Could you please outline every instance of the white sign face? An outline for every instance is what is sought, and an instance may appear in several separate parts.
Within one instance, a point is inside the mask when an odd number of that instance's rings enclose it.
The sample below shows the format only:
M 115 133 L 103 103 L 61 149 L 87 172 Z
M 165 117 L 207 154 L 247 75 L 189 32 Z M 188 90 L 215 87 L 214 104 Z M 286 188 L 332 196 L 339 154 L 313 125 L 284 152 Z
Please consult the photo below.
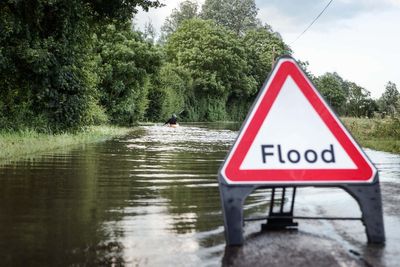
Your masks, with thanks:
M 356 169 L 356 165 L 346 153 L 341 145 L 326 126 L 322 120 L 290 76 L 288 76 L 261 127 L 249 149 L 240 167 L 241 170 L 252 169 L 293 169 L 297 168 L 308 169 Z
M 283 58 L 278 63 L 268 81 L 261 90 L 260 94 L 235 143 L 221 169 L 221 174 L 228 183 L 248 184 L 293 183 L 328 183 L 332 184 L 343 183 L 360 183 L 371 182 L 375 176 L 376 170 L 372 164 L 311 83 L 292 58 Z

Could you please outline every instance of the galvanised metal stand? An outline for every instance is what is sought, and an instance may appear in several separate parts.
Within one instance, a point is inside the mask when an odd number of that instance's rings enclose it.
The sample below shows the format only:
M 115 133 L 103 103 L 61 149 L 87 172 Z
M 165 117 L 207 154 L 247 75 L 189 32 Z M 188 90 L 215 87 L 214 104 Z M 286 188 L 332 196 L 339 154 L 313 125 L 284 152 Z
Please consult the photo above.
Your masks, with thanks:
M 280 197 L 277 188 L 273 187 L 271 191 L 271 197 L 269 211 L 269 215 L 266 223 L 262 225 L 262 230 L 272 230 L 293 229 L 297 229 L 298 223 L 293 221 L 293 215 L 295 199 L 296 191 L 296 187 L 292 187 L 292 192 L 290 202 L 290 209 L 287 211 L 284 210 L 286 195 L 290 188 L 282 187 L 280 191 Z M 243 220 L 248 221 L 258 219 L 258 218 L 246 218 Z M 275 206 L 278 206 L 278 210 L 275 212 Z M 266 218 L 263 218 L 264 221 Z
M 219 185 L 222 204 L 225 227 L 225 234 L 227 245 L 242 245 L 244 241 L 243 234 L 243 229 L 244 221 L 267 220 L 267 223 L 261 227 L 267 230 L 284 229 L 297 227 L 297 223 L 292 221 L 304 219 L 347 220 L 361 220 L 366 228 L 368 243 L 383 244 L 385 240 L 382 205 L 378 174 L 377 173 L 372 184 L 345 184 L 341 185 L 333 184 L 296 184 L 290 185 L 286 184 L 282 185 L 236 185 L 228 184 L 220 174 L 219 177 Z M 294 216 L 294 204 L 297 187 L 310 187 L 308 186 L 319 187 L 331 187 L 342 188 L 347 192 L 356 200 L 360 207 L 362 214 L 362 218 L 352 217 L 306 217 Z M 265 217 L 247 218 L 243 218 L 243 206 L 247 197 L 255 190 L 261 188 L 272 188 L 269 216 Z M 289 188 L 292 188 L 291 202 L 289 211 L 284 211 L 284 202 L 286 193 Z M 274 212 L 274 205 L 277 201 L 276 194 L 278 188 L 281 188 L 280 206 L 278 212 Z

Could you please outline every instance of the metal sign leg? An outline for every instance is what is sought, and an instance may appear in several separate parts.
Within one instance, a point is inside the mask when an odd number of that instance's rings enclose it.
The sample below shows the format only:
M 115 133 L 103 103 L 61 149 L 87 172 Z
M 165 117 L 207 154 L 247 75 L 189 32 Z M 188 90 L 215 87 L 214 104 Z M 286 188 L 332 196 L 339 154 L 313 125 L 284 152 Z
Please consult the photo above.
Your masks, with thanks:
M 220 184 L 220 191 L 223 210 L 224 221 L 225 225 L 225 234 L 227 245 L 242 245 L 244 241 L 243 234 L 243 205 L 246 198 L 255 188 L 252 186 L 247 187 L 239 186 L 228 186 L 225 184 Z
M 380 190 L 379 181 L 376 176 L 376 181 L 378 181 L 373 184 L 359 185 L 347 185 L 342 187 L 355 198 L 359 205 L 362 213 L 362 220 L 365 227 L 368 241 L 368 243 L 372 243 L 383 244 L 385 241 L 385 234 L 384 229 L 383 214 L 381 202 L 381 194 Z
M 366 229 L 368 243 L 383 244 L 385 241 L 385 237 L 379 180 L 377 175 L 373 184 L 349 184 L 334 186 L 325 186 L 328 187 L 338 187 L 342 188 L 352 196 L 356 200 L 360 207 L 362 214 L 361 219 Z M 256 189 L 260 187 L 256 185 L 228 185 L 220 177 L 220 186 L 219 186 L 223 211 L 225 230 L 225 235 L 228 246 L 235 245 L 240 245 L 244 244 L 243 229 L 244 220 L 243 213 L 244 200 Z M 272 190 L 269 216 L 257 218 L 247 218 L 247 221 L 259 220 L 263 220 L 267 219 L 267 224 L 263 225 L 263 229 L 271 230 L 276 229 L 295 228 L 297 224 L 293 219 L 331 219 L 351 220 L 355 219 L 359 220 L 361 218 L 345 218 L 339 217 L 335 218 L 327 217 L 297 217 L 293 216 L 295 196 L 296 196 L 296 186 L 293 187 L 290 208 L 289 212 L 284 210 L 284 202 L 288 187 L 281 187 L 281 195 L 276 197 L 276 186 Z M 279 197 L 279 212 L 274 212 L 273 205 Z

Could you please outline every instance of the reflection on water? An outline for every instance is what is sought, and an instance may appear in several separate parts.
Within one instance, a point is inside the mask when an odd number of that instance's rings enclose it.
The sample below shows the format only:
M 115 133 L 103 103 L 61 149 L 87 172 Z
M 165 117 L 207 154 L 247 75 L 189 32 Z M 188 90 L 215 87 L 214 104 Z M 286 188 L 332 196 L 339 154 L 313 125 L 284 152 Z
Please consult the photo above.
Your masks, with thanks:
M 83 146 L 69 151 L 46 154 L 39 158 L 22 160 L 0 165 L 0 249 L 2 256 L 2 265 L 108 265 L 117 264 L 158 266 L 173 265 L 197 266 L 220 265 L 225 245 L 223 226 L 217 180 L 217 171 L 237 133 L 231 129 L 237 125 L 206 124 L 174 128 L 158 126 L 144 126 L 136 129 L 128 136 L 110 141 Z M 381 171 L 381 176 L 389 182 L 398 183 L 399 156 L 369 150 L 368 153 Z M 246 202 L 245 213 L 265 213 L 269 191 L 259 190 Z
M 4 265 L 14 264 L 21 265 L 31 264 L 42 265 L 99 264 L 125 263 L 131 265 L 174 265 L 218 264 L 223 252 L 224 242 L 222 220 L 216 173 L 228 149 L 236 135 L 234 131 L 194 126 L 175 128 L 156 126 L 145 126 L 134 130 L 129 136 L 107 142 L 89 145 L 66 152 L 48 153 L 39 158 L 23 160 L 6 164 L 0 167 L 0 247 Z

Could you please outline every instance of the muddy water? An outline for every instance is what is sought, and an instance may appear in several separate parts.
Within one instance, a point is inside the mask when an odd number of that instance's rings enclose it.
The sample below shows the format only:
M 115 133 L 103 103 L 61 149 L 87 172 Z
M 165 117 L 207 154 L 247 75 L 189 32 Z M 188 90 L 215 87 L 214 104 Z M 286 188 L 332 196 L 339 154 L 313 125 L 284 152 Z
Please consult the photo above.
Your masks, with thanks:
M 228 149 L 236 137 L 235 125 L 208 124 L 204 125 L 189 125 L 175 129 L 161 126 L 143 126 L 133 130 L 128 136 L 104 142 L 77 147 L 66 151 L 47 153 L 38 157 L 3 163 L 0 167 L 0 243 L 1 265 L 40 266 L 93 265 L 168 266 L 219 266 L 224 253 L 225 245 L 218 187 L 216 177 L 217 171 Z M 389 226 L 393 232 L 396 224 L 400 225 L 398 206 L 400 187 L 400 157 L 392 154 L 368 150 L 368 154 L 379 168 L 384 192 L 385 212 L 390 220 Z M 322 189 L 313 191 L 299 191 L 298 215 L 328 214 L 330 210 L 352 213 L 357 207 L 343 209 L 340 191 L 335 204 L 320 202 L 326 194 Z M 266 214 L 269 191 L 263 190 L 254 193 L 246 202 L 245 211 L 246 215 Z M 390 248 L 382 253 L 391 264 L 394 254 Z M 260 223 L 246 225 L 246 235 L 250 234 Z M 356 231 L 355 235 L 363 239 L 363 229 Z M 398 242 L 399 234 L 388 242 Z M 348 241 L 339 236 L 345 246 Z M 303 231 L 314 231 L 305 227 Z

